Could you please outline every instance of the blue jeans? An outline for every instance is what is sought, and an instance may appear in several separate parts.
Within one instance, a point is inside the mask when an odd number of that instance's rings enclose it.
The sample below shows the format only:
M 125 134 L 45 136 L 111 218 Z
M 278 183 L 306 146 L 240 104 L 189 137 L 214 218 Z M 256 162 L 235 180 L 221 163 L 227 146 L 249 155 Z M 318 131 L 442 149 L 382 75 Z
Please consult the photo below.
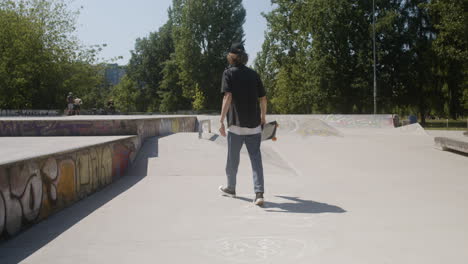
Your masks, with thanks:
M 226 172 L 228 184 L 227 188 L 235 192 L 236 186 L 236 178 L 238 170 L 240 155 L 240 150 L 245 142 L 249 155 L 253 172 L 254 192 L 264 192 L 264 179 L 262 161 L 261 153 L 260 149 L 261 141 L 261 134 L 247 135 L 239 135 L 229 132 L 228 133 L 227 137 L 228 143 L 228 155 L 227 159 Z

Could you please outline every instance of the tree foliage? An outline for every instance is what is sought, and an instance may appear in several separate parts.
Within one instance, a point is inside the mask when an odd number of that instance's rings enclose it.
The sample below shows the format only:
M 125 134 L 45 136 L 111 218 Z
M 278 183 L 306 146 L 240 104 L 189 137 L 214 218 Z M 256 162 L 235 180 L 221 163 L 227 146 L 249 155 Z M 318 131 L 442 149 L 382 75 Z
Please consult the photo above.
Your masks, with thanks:
M 242 25 L 244 24 L 246 12 L 242 5 L 242 0 L 191 0 L 183 1 L 177 0 L 173 2 L 173 7 L 171 16 L 174 21 L 174 28 L 175 58 L 179 67 L 181 83 L 184 97 L 192 99 L 200 107 L 211 109 L 217 109 L 220 105 L 219 93 L 221 82 L 221 75 L 227 65 L 225 57 L 227 50 L 233 42 L 242 42 L 244 35 Z
M 172 38 L 172 22 L 169 20 L 166 24 L 161 27 L 159 31 L 150 33 L 148 37 L 137 39 L 135 45 L 135 49 L 132 54 L 127 70 L 128 77 L 136 83 L 138 90 L 138 95 L 135 99 L 135 104 L 138 111 L 158 111 L 160 107 L 161 94 L 160 89 L 164 74 L 163 75 L 164 62 L 170 59 L 171 54 L 174 52 L 174 46 Z
M 419 113 L 423 119 L 427 115 L 449 116 L 453 118 L 467 114 L 468 104 L 468 65 L 466 0 L 375 0 L 376 10 L 372 12 L 372 0 L 335 0 L 272 0 L 275 9 L 264 15 L 268 24 L 265 40 L 254 64 L 263 79 L 271 104 L 270 111 L 280 113 L 371 113 L 373 109 L 373 16 L 376 17 L 376 41 L 377 105 L 380 113 Z M 84 48 L 73 35 L 77 12 L 70 11 L 65 0 L 0 0 L 0 108 L 63 108 L 65 95 L 70 91 L 80 95 L 92 107 L 102 107 L 104 102 L 111 97 L 115 99 L 117 108 L 123 111 L 153 111 L 172 112 L 183 109 L 218 110 L 221 102 L 219 92 L 222 72 L 227 67 L 226 52 L 231 43 L 244 41 L 243 26 L 246 14 L 241 0 L 173 0 L 166 24 L 146 37 L 137 39 L 127 70 L 127 77 L 117 87 L 109 87 L 103 81 L 104 67 L 96 62 L 96 55 L 102 47 Z
M 438 61 L 435 70 L 435 74 L 439 79 L 439 83 L 442 87 L 442 94 L 444 106 L 444 111 L 454 118 L 458 115 L 466 113 L 468 106 L 468 41 L 467 37 L 468 29 L 467 2 L 463 0 L 434 0 L 428 5 L 429 13 L 433 21 L 434 27 L 434 32 L 436 36 L 433 45 L 433 49 Z
M 15 1 L 7 0 L 0 0 L 0 108 L 22 109 L 27 108 L 54 108 L 63 109 L 65 105 L 65 96 L 70 91 L 83 95 L 90 92 L 91 88 L 97 87 L 102 80 L 98 73 L 97 67 L 92 65 L 96 55 L 96 51 L 83 48 L 72 34 L 75 30 L 74 24 L 78 13 L 71 11 L 63 0 L 19 0 Z
M 116 107 L 119 111 L 126 112 L 133 112 L 138 111 L 137 99 L 141 97 L 140 91 L 136 82 L 132 80 L 129 76 L 124 76 L 120 82 L 120 83 L 113 87 L 111 94 Z
M 274 112 L 283 113 L 373 113 L 373 104 L 372 1 L 320 0 L 271 0 L 275 8 L 265 16 L 269 24 L 262 50 L 258 55 L 255 64 L 256 69 L 266 81 Z M 455 116 L 466 114 L 467 109 L 462 98 L 468 94 L 466 78 L 467 69 L 466 26 L 466 16 L 463 1 L 433 0 L 408 1 L 404 0 L 376 0 L 376 35 L 378 95 L 378 112 L 419 112 L 422 117 L 430 114 Z
M 166 24 L 156 32 L 150 33 L 149 37 L 137 40 L 128 68 L 128 77 L 138 83 L 138 90 L 141 96 L 137 101 L 139 106 L 151 111 L 173 111 L 183 109 L 189 109 L 202 110 L 219 108 L 221 101 L 219 93 L 222 73 L 227 65 L 225 56 L 228 49 L 233 42 L 242 42 L 244 35 L 242 26 L 245 20 L 245 11 L 240 0 L 173 0 L 172 6 L 168 11 L 169 18 Z

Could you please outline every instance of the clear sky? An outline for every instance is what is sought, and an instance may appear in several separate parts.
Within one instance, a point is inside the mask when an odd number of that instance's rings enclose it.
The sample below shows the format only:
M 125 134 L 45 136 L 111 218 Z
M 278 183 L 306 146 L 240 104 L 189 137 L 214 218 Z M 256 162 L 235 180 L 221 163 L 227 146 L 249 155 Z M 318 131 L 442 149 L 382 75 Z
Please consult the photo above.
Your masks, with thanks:
M 151 32 L 155 31 L 167 21 L 167 11 L 173 0 L 73 0 L 72 8 L 79 8 L 81 5 L 83 8 L 77 22 L 77 36 L 84 45 L 107 44 L 108 46 L 101 52 L 100 57 L 107 59 L 119 56 L 123 56 L 124 60 L 118 60 L 118 64 L 126 64 L 130 57 L 130 50 L 134 49 L 135 40 L 139 37 L 145 37 Z M 269 12 L 272 8 L 270 0 L 243 0 L 243 4 L 247 14 L 244 26 L 245 37 L 246 41 L 245 46 L 247 52 L 250 56 L 250 64 L 261 49 L 264 38 L 264 32 L 266 29 L 266 20 L 261 16 L 261 12 Z

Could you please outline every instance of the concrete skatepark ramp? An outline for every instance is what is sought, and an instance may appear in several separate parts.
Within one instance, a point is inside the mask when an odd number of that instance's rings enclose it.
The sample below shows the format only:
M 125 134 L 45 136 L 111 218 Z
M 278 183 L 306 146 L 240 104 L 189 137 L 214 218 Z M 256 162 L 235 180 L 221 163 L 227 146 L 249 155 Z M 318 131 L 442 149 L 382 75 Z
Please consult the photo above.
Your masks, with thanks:
M 323 121 L 330 125 L 335 127 L 348 128 L 393 128 L 394 126 L 393 119 L 393 115 L 311 115 L 312 117 Z
M 14 236 L 23 229 L 42 220 L 119 179 L 133 162 L 143 142 L 150 137 L 167 135 L 179 132 L 196 132 L 197 122 L 195 117 L 111 117 L 80 117 L 28 118 L 10 118 L 0 119 L 0 134 L 7 137 L 0 137 L 0 210 L 0 240 Z M 29 135 L 43 137 L 25 137 Z M 70 135 L 83 137 L 70 137 Z
M 266 153 L 264 163 L 266 187 L 266 202 L 263 208 L 254 206 L 250 163 L 247 154 L 242 154 L 238 175 L 237 200 L 219 195 L 217 187 L 225 182 L 226 147 L 218 142 L 200 139 L 195 132 L 177 133 L 161 137 L 148 137 L 124 176 L 90 196 L 22 232 L 13 239 L 0 243 L 0 263 L 209 263 L 323 263 L 327 264 L 358 263 L 464 263 L 468 256 L 467 248 L 468 214 L 465 204 L 468 199 L 467 157 L 434 149 L 434 134 L 421 134 L 417 125 L 405 132 L 395 128 L 339 128 L 312 117 L 295 117 L 290 120 L 291 126 L 281 124 L 277 142 L 265 141 L 262 147 Z M 294 124 L 310 119 L 316 120 L 305 131 L 313 131 L 302 136 Z M 339 131 L 338 135 L 314 133 L 324 129 Z M 19 203 L 28 205 L 28 199 L 20 199 Z M 216 121 L 211 132 L 216 132 Z
M 343 136 L 339 129 L 346 129 L 373 128 L 386 129 L 393 128 L 393 119 L 392 115 L 309 115 L 269 115 L 268 118 L 271 121 L 276 120 L 279 124 L 279 131 L 283 133 L 293 133 L 304 136 Z M 211 120 L 213 131 L 217 131 L 219 128 L 219 116 L 205 116 L 198 116 L 198 120 Z

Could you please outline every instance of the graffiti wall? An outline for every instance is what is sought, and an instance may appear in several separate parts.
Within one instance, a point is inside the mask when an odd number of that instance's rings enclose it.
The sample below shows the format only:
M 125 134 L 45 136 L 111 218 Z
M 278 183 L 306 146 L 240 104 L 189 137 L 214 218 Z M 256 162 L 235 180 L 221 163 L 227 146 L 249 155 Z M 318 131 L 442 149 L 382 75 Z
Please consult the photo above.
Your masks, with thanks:
M 136 136 L 103 145 L 88 147 L 74 152 L 33 159 L 11 164 L 0 165 L 0 240 L 13 236 L 23 229 L 45 218 L 63 208 L 93 193 L 122 176 L 126 170 L 135 159 L 138 148 L 138 139 Z
M 20 110 L 4 109 L 0 109 L 0 116 L 58 116 L 60 111 L 56 110 L 36 110 L 38 109 L 32 110 L 23 110 L 25 109 Z
M 132 122 L 126 122 L 123 120 L 49 120 L 45 119 L 43 120 L 0 120 L 0 136 L 88 136 L 111 135 L 134 135 L 136 130 L 134 126 L 132 126 Z
M 138 135 L 143 139 L 152 136 L 166 135 L 171 133 L 182 132 L 195 132 L 196 121 L 196 117 L 153 118 L 135 119 L 113 119 L 110 116 L 109 119 L 79 120 L 59 120 L 55 119 L 31 120 L 0 120 L 0 136 L 97 136 L 120 135 Z
M 174 133 L 185 132 L 197 132 L 197 124 L 198 120 L 194 117 L 176 117 L 174 118 L 168 118 L 152 119 L 151 121 L 145 120 L 138 120 L 136 125 L 137 129 L 137 135 L 139 136 L 140 142 L 143 142 L 146 138 L 156 136 L 166 136 Z

